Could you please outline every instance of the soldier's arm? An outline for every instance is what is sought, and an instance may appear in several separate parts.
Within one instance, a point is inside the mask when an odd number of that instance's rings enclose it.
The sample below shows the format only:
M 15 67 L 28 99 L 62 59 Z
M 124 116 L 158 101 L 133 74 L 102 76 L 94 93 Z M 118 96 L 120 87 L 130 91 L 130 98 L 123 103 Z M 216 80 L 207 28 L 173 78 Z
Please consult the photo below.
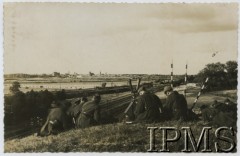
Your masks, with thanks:
M 170 98 L 167 98 L 164 106 L 164 109 L 170 109 L 171 108 L 170 104 L 171 106 L 171 100 L 168 99 Z
M 46 126 L 47 127 L 49 120 L 49 116 L 48 116 L 46 121 L 44 125 L 42 127 L 40 131 L 40 134 L 43 134 L 45 130 Z
M 64 130 L 68 129 L 70 126 L 69 120 L 68 116 L 64 113 L 62 113 L 61 116 L 62 125 Z
M 136 104 L 134 112 L 134 115 L 137 115 L 143 112 L 144 110 L 144 104 L 139 98 L 137 101 L 136 99 Z
M 156 102 L 157 102 L 160 113 L 164 112 L 163 111 L 163 106 L 161 101 L 159 97 L 155 95 Z
M 188 106 L 186 98 L 185 99 L 184 95 L 182 95 L 183 101 L 183 102 L 185 109 L 188 109 Z
M 98 124 L 100 121 L 100 108 L 99 107 L 95 109 L 97 110 L 94 111 L 94 119 Z

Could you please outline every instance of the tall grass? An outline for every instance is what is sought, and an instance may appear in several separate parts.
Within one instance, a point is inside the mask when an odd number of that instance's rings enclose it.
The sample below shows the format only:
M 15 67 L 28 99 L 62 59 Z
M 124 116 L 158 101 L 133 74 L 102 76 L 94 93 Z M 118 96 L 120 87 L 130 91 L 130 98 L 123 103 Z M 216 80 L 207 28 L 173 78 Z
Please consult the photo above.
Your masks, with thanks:
M 47 152 L 146 152 L 149 148 L 149 130 L 147 130 L 147 127 L 175 127 L 179 129 L 182 127 L 190 126 L 197 141 L 201 133 L 203 125 L 201 121 L 197 122 L 185 122 L 169 121 L 167 122 L 163 122 L 151 124 L 137 123 L 139 124 L 127 124 L 121 123 L 105 125 L 97 126 L 92 127 L 84 129 L 77 129 L 71 130 L 61 133 L 57 135 L 44 137 L 30 136 L 25 138 L 6 141 L 4 148 L 5 152 Z M 184 143 L 183 132 L 182 136 L 179 141 L 167 144 L 171 152 L 180 152 L 184 147 Z M 162 147 L 162 133 L 159 129 L 156 132 L 156 147 L 159 151 Z M 215 151 L 214 144 L 217 140 L 214 135 L 216 128 L 213 128 L 210 132 L 210 146 L 213 152 Z M 170 132 L 168 138 L 173 138 L 175 134 Z M 224 144 L 221 148 L 229 148 L 229 144 Z M 203 145 L 200 148 L 200 152 L 202 148 L 203 150 Z

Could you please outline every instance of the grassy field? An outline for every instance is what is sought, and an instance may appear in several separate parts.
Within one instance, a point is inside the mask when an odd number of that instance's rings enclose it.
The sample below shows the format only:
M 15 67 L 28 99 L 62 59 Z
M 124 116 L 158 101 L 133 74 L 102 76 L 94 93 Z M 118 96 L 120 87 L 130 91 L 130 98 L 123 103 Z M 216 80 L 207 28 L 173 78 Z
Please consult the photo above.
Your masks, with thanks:
M 16 139 L 5 141 L 4 146 L 4 151 L 8 153 L 11 152 L 119 152 L 146 152 L 149 148 L 149 130 L 147 130 L 147 127 L 175 127 L 179 129 L 187 126 L 191 127 L 193 133 L 196 139 L 198 139 L 205 124 L 202 121 L 190 122 L 166 121 L 152 124 L 143 124 L 145 123 L 131 124 L 119 123 L 104 125 L 96 126 L 84 129 L 74 129 L 61 133 L 57 135 L 44 137 L 38 137 L 33 135 L 20 139 Z M 236 91 L 222 91 L 221 94 L 215 92 L 204 94 L 200 98 L 197 106 L 204 104 L 211 104 L 213 100 L 217 100 L 221 102 L 227 97 L 231 97 L 232 100 L 237 99 Z M 179 141 L 168 144 L 168 148 L 173 152 L 180 152 L 184 147 L 184 143 L 183 132 L 182 136 Z M 210 131 L 210 146 L 213 152 L 215 152 L 214 143 L 219 142 L 214 135 L 216 128 L 213 127 Z M 162 147 L 162 141 L 161 132 L 159 129 L 156 133 L 156 147 L 159 151 Z M 187 95 L 187 100 L 189 105 L 191 105 L 195 98 L 195 94 Z M 219 141 L 222 145 L 221 147 L 229 148 L 230 145 Z M 156 94 L 161 98 L 164 98 L 164 96 L 161 92 Z M 169 138 L 173 138 L 175 133 L 169 133 Z M 236 134 L 233 139 L 236 140 Z M 203 149 L 202 145 L 199 150 Z M 229 135 L 227 132 L 225 135 Z
M 150 124 L 127 124 L 121 123 L 105 125 L 101 126 L 97 126 L 84 129 L 79 129 L 67 131 L 54 136 L 48 136 L 43 138 L 35 136 L 31 136 L 21 139 L 17 139 L 5 142 L 4 150 L 8 153 L 9 152 L 119 152 L 146 152 L 149 148 L 149 130 L 147 130 L 147 127 L 175 127 L 179 128 L 186 126 L 190 126 L 196 139 L 199 137 L 203 127 L 202 122 L 185 122 L 181 123 L 174 121 L 169 121 L 169 122 Z M 184 139 L 182 136 L 177 142 L 169 143 L 168 146 L 171 152 L 181 151 L 184 147 Z M 210 132 L 210 146 L 213 152 L 215 151 L 214 147 L 214 143 L 218 142 L 214 135 L 216 128 L 213 128 Z M 156 147 L 159 151 L 162 147 L 161 136 L 162 135 L 159 129 L 156 133 Z M 173 138 L 175 134 L 170 132 L 168 137 Z M 222 145 L 225 146 L 228 148 L 229 145 Z M 202 145 L 200 149 L 203 149 Z

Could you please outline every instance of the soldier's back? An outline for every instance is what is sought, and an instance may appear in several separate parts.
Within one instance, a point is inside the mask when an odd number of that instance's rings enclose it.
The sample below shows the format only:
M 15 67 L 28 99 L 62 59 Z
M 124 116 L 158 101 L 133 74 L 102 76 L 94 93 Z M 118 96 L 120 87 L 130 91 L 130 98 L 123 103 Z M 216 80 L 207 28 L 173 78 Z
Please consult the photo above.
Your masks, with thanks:
M 63 117 L 61 116 L 65 114 L 64 113 L 63 110 L 59 107 L 55 107 L 55 108 L 50 109 L 49 115 L 49 119 L 52 120 L 59 120 Z
M 181 119 L 183 120 L 187 120 L 187 110 L 188 110 L 187 106 L 187 102 L 184 96 L 185 95 L 180 94 L 176 94 L 173 104 L 173 119 L 177 120 Z
M 100 113 L 100 106 L 93 101 L 89 101 L 89 102 L 84 103 L 82 107 L 82 110 L 78 118 L 77 117 L 76 126 L 78 128 L 85 128 L 90 126 L 91 125 L 95 124 L 97 121 L 95 120 L 99 120 L 99 119 L 98 115 L 95 115 Z
M 155 95 L 151 93 L 146 93 L 142 95 L 137 99 L 136 109 L 135 107 L 135 113 L 136 117 L 135 121 L 140 122 L 156 122 L 160 120 L 160 116 L 159 105 L 160 98 L 159 100 L 156 98 L 159 98 Z
M 217 109 L 213 108 L 206 108 L 202 110 L 202 116 L 203 120 L 208 122 L 212 121 L 215 116 L 217 115 L 218 111 Z

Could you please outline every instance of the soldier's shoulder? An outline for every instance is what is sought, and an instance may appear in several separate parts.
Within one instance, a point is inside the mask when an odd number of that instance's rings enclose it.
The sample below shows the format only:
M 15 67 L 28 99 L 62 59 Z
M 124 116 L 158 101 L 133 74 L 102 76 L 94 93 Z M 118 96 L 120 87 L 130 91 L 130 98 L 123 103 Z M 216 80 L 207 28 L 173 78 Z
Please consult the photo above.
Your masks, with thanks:
M 93 101 L 88 101 L 83 104 L 83 105 L 92 104 L 95 102 Z
M 170 100 L 172 99 L 175 99 L 179 96 L 177 95 L 179 94 L 173 93 L 171 94 L 166 98 Z
M 145 94 L 138 96 L 137 99 L 145 99 L 143 98 L 149 97 L 149 93 L 145 93 Z

